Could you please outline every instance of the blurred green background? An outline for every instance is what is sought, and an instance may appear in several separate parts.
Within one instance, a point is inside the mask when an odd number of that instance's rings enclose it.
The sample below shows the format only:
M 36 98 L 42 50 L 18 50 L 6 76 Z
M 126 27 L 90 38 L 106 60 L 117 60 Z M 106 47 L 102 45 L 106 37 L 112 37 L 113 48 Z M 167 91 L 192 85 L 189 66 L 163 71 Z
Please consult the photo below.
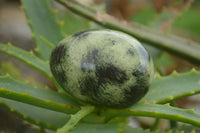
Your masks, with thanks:
M 195 41 L 200 42 L 200 0 L 81 0 L 82 3 L 88 5 L 104 12 L 106 12 L 120 19 L 124 19 L 132 23 L 139 23 L 147 26 L 153 29 L 181 36 Z M 26 19 L 23 11 L 20 7 L 20 0 L 0 0 L 0 43 L 6 43 L 11 42 L 12 44 L 29 51 L 32 50 L 34 51 L 36 47 L 32 39 L 30 30 L 26 22 Z M 4 75 L 8 73 L 13 76 L 20 79 L 26 80 L 38 86 L 52 85 L 46 78 L 23 63 L 7 55 L 0 53 L 0 75 Z M 148 44 L 144 44 L 147 49 L 151 54 L 154 60 L 156 71 L 162 75 L 168 75 L 174 70 L 181 72 L 194 68 L 199 69 L 199 67 L 164 51 L 148 46 Z M 66 36 L 82 30 L 96 28 L 103 28 L 95 23 L 85 19 L 69 11 L 65 8 L 58 4 L 53 0 L 51 0 L 54 9 L 56 9 L 58 22 L 62 25 L 62 29 Z M 26 132 L 42 132 L 35 129 L 17 118 L 13 115 L 2 108 L 0 108 L 0 131 L 21 133 Z M 200 101 L 198 97 L 191 97 L 185 99 L 177 100 L 177 105 L 184 108 L 193 105 L 194 101 Z M 179 101 L 182 100 L 186 101 L 184 103 Z

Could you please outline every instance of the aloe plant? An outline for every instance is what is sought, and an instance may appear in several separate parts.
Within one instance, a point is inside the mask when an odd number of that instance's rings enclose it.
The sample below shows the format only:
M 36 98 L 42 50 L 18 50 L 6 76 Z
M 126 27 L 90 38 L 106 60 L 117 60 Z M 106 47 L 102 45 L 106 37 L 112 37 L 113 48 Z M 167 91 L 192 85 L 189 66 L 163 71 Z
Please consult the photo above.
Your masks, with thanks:
M 21 0 L 22 6 L 27 18 L 27 22 L 31 29 L 33 38 L 37 46 L 36 51 L 39 55 L 39 57 L 32 52 L 26 51 L 11 44 L 0 44 L 0 52 L 10 55 L 20 60 L 40 72 L 54 84 L 57 90 L 55 92 L 49 87 L 44 88 L 38 87 L 27 82 L 16 79 L 9 75 L 0 76 L 0 105 L 24 120 L 43 129 L 47 129 L 56 131 L 60 133 L 70 132 L 75 133 L 83 132 L 96 133 L 100 132 L 119 133 L 129 133 L 133 132 L 137 133 L 155 133 L 159 131 L 144 130 L 140 128 L 134 128 L 128 125 L 130 116 L 137 116 L 150 117 L 158 119 L 166 119 L 186 123 L 191 125 L 177 127 L 168 131 L 168 132 L 199 131 L 200 123 L 200 114 L 196 113 L 193 109 L 183 109 L 176 107 L 170 105 L 174 100 L 188 96 L 194 95 L 200 93 L 200 72 L 194 69 L 184 73 L 178 73 L 174 71 L 173 73 L 167 76 L 163 76 L 157 75 L 151 84 L 150 89 L 146 96 L 136 104 L 128 108 L 122 109 L 102 108 L 91 105 L 81 105 L 77 100 L 70 97 L 67 93 L 63 91 L 54 78 L 51 73 L 48 60 L 52 49 L 56 46 L 58 42 L 66 36 L 67 32 L 63 33 L 62 27 L 56 16 L 56 12 L 53 8 L 49 0 Z M 151 28 L 135 24 L 131 26 L 121 22 L 108 15 L 94 9 L 86 6 L 74 0 L 55 0 L 69 9 L 73 12 L 108 28 L 123 31 L 135 37 L 141 41 L 153 46 L 164 49 L 195 63 L 200 64 L 200 45 L 198 43 L 158 31 L 154 30 Z M 186 45 L 190 42 L 190 46 Z

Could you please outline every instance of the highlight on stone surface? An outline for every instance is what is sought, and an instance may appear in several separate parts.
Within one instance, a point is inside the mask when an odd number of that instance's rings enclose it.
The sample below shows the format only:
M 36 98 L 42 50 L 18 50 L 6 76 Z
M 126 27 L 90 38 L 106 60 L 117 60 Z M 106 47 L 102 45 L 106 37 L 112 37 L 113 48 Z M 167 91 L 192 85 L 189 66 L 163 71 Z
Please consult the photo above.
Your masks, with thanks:
M 72 96 L 84 102 L 99 106 L 115 108 L 121 108 L 128 107 L 140 100 L 147 92 L 150 84 L 153 78 L 153 62 L 150 56 L 143 46 L 137 40 L 130 36 L 124 33 L 118 31 L 108 30 L 88 30 L 90 31 L 85 31 L 74 34 L 62 40 L 52 52 L 51 56 L 50 63 L 51 70 L 55 78 L 65 91 Z

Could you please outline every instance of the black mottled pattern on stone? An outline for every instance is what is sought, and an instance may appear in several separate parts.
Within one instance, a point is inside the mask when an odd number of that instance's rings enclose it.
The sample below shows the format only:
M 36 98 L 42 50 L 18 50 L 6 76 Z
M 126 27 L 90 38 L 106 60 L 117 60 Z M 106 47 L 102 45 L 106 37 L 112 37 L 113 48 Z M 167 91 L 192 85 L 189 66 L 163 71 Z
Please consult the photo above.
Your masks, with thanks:
M 140 71 L 141 67 L 141 65 L 139 69 L 136 69 L 136 71 L 133 71 L 132 74 L 135 78 L 136 76 L 136 81 L 135 85 L 129 87 L 130 89 L 129 91 L 125 91 L 125 96 L 126 100 L 124 101 L 129 101 L 129 103 L 126 103 L 130 105 L 135 103 L 139 101 L 148 91 L 149 87 L 149 83 L 148 79 L 150 75 L 143 70 Z M 125 90 L 127 90 L 126 88 Z
M 148 80 L 146 79 L 150 77 L 151 76 L 147 73 L 145 72 L 147 71 L 142 71 L 144 70 L 140 71 L 141 67 L 135 71 L 132 72 L 132 75 L 136 77 L 137 81 L 136 79 L 137 83 L 138 84 L 142 86 L 144 86 L 148 85 Z
M 125 72 L 119 68 L 115 67 L 116 66 L 111 63 L 106 63 L 102 64 L 101 60 L 101 53 L 96 49 L 93 50 L 88 52 L 88 53 L 85 58 L 84 56 L 81 62 L 81 70 L 84 72 L 95 72 L 96 76 L 97 78 L 98 76 L 98 82 L 99 84 L 103 84 L 108 82 L 109 83 L 119 83 L 119 84 L 123 83 L 127 80 L 127 76 Z M 94 67 L 94 69 L 92 71 L 90 67 L 92 64 Z
M 96 69 L 96 65 L 98 61 L 99 55 L 99 51 L 96 49 L 93 50 L 88 52 L 88 54 L 84 57 L 82 59 L 80 65 L 82 71 L 90 72 L 94 70 L 95 69 Z M 94 68 L 91 68 L 91 64 L 92 65 Z
M 149 88 L 147 85 L 141 85 L 137 84 L 137 85 L 129 87 L 130 91 L 126 91 L 126 90 L 124 91 L 125 99 L 124 101 L 126 102 L 119 105 L 121 106 L 122 105 L 124 105 L 124 107 L 127 107 L 137 102 L 143 97 L 144 97 L 147 92 Z
M 137 78 L 143 73 L 138 70 L 140 69 L 135 69 L 137 70 L 133 70 L 132 75 L 136 77 Z
M 98 65 L 95 72 L 97 77 L 98 77 L 98 83 L 101 84 L 109 83 L 120 84 L 124 83 L 127 79 L 127 77 L 126 73 L 122 70 L 116 67 L 113 64 L 109 63 L 111 64 Z
M 100 100 L 102 96 L 103 95 L 107 95 L 107 97 L 112 97 L 112 94 L 106 93 L 108 94 L 105 94 L 104 89 L 108 89 L 104 87 L 107 84 L 121 84 L 125 83 L 128 79 L 126 74 L 125 71 L 122 70 L 111 63 L 102 63 L 101 53 L 96 49 L 93 50 L 89 51 L 87 55 L 82 58 L 81 63 L 81 68 L 82 72 L 86 74 L 86 75 L 81 78 L 80 78 L 79 82 L 81 90 L 81 94 L 88 97 L 93 100 L 87 101 L 89 102 L 101 106 L 113 107 L 111 106 L 115 104 L 116 103 L 112 103 L 112 101 L 108 99 L 104 99 Z M 90 69 L 90 65 L 91 65 L 95 66 L 93 70 Z M 93 72 L 96 75 L 92 75 Z M 88 67 L 87 65 L 88 63 Z
M 114 44 L 115 46 L 116 41 L 114 40 L 111 41 L 113 46 Z
M 134 56 L 135 54 L 133 50 L 129 48 L 127 52 L 128 55 Z
M 99 93 L 98 90 L 99 92 L 98 88 L 99 90 L 99 85 L 97 81 L 96 79 L 95 81 L 95 77 L 91 76 L 87 75 L 89 76 L 85 76 L 81 78 L 80 78 L 79 82 L 81 89 L 81 94 L 87 96 L 88 96 L 94 100 L 95 100 L 96 102 L 95 97 L 97 97 Z
M 141 67 L 135 71 L 132 72 L 132 75 L 136 77 L 136 81 L 135 85 L 130 87 L 130 91 L 125 91 L 125 95 L 127 96 L 125 96 L 127 100 L 125 100 L 131 102 L 126 104 L 129 104 L 130 104 L 130 105 L 135 103 L 143 97 L 148 91 L 149 87 L 149 83 L 148 79 L 150 75 L 144 71 L 142 71 L 144 70 L 140 71 Z
M 62 58 L 65 58 L 66 51 L 66 47 L 64 45 L 60 45 L 56 47 L 52 52 L 50 60 L 50 67 L 53 74 L 55 78 L 59 83 L 61 85 L 64 83 L 62 82 L 67 82 L 67 78 L 64 73 L 65 73 L 65 69 L 62 62 L 63 61 L 65 60 Z

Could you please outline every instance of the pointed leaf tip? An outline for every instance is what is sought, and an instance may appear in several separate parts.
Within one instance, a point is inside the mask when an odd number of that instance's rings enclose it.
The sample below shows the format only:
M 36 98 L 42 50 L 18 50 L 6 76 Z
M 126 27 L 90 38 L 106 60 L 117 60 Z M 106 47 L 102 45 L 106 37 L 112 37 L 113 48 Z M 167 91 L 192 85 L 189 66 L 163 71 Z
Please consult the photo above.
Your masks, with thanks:
M 158 79 L 162 77 L 158 72 L 155 76 L 155 79 Z
M 52 9 L 52 10 L 55 15 L 59 12 L 58 11 L 57 9 Z
M 175 75 L 177 75 L 178 74 L 176 70 L 175 70 L 170 74 Z
M 197 71 L 194 67 L 193 69 L 192 67 L 191 72 L 197 72 Z
M 11 77 L 9 73 L 7 73 L 3 76 L 6 78 L 10 78 Z
M 163 105 L 170 106 L 170 103 L 167 103 Z
M 34 38 L 35 38 L 35 34 L 33 33 L 31 33 L 31 37 Z
M 64 26 L 64 21 L 59 21 L 59 25 L 62 26 Z
M 7 44 L 8 46 L 12 46 L 12 45 L 9 41 Z

